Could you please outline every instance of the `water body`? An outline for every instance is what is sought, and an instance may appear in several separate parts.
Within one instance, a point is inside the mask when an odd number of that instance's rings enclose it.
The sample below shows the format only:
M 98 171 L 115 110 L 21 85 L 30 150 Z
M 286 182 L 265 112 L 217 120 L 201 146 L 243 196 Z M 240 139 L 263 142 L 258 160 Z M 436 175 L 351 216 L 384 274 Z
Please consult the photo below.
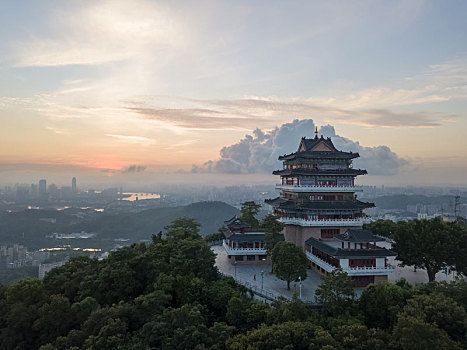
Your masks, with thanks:
M 153 193 L 149 193 L 140 192 L 136 193 L 123 193 L 122 196 L 121 200 L 132 201 L 142 200 L 153 199 L 158 199 L 161 197 L 160 194 Z

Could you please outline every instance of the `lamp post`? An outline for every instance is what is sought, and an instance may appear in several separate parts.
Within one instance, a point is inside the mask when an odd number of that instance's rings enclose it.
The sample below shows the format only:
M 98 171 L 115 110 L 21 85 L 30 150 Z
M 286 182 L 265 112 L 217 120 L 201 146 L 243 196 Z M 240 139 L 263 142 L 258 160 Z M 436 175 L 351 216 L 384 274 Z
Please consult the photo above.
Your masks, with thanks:
M 262 270 L 261 273 L 261 290 L 263 290 L 263 282 L 264 270 Z
M 237 261 L 234 261 L 234 276 L 236 279 L 236 273 L 237 267 L 236 269 L 237 263 Z
M 299 297 L 301 300 L 302 296 L 301 289 L 302 291 L 302 285 L 301 276 L 299 276 Z

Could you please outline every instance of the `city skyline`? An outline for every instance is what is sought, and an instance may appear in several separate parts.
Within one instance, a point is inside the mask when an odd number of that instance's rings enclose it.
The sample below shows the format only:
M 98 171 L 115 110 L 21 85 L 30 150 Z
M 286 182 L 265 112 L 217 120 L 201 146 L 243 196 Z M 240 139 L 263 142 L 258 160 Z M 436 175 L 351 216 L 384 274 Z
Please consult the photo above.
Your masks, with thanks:
M 271 173 L 279 155 L 297 150 L 280 136 L 287 132 L 291 139 L 303 136 L 312 137 L 315 125 L 324 136 L 339 140 L 343 149 L 358 151 L 363 161 L 377 165 L 360 181 L 364 184 L 466 185 L 467 151 L 465 110 L 467 106 L 467 24 L 465 20 L 467 4 L 459 1 L 444 3 L 430 1 L 362 2 L 207 2 L 181 2 L 169 3 L 139 0 L 130 3 L 125 1 L 42 2 L 32 5 L 27 1 L 0 2 L 0 18 L 6 30 L 0 32 L 0 118 L 1 122 L 0 183 L 33 182 L 46 178 L 57 183 L 67 183 L 75 176 L 83 183 L 154 183 L 158 182 L 231 183 L 274 181 Z M 391 169 L 388 174 L 378 173 L 381 168 Z

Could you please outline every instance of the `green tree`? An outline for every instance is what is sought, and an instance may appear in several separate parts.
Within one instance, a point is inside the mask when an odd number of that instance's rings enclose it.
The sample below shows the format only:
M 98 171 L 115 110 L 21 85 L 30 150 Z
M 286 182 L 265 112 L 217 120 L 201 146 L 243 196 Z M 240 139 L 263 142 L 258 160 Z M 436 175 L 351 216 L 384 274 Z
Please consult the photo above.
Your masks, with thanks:
M 309 350 L 330 349 L 337 348 L 338 344 L 328 332 L 320 327 L 310 322 L 284 322 L 286 323 L 271 325 L 272 326 L 263 325 L 253 330 L 247 334 L 240 334 L 232 338 L 228 342 L 228 348 L 232 350 L 255 349 L 259 350 L 280 349 L 305 349 Z
M 265 247 L 268 256 L 272 257 L 272 252 L 274 248 L 277 243 L 283 241 L 284 239 L 283 235 L 280 233 L 285 225 L 278 221 L 278 217 L 272 214 L 268 214 L 261 222 L 261 226 L 265 232 Z M 273 273 L 274 269 L 274 265 L 272 264 L 271 268 Z
M 390 283 L 380 283 L 376 284 L 371 284 L 363 291 L 359 301 L 359 307 L 365 318 L 365 322 L 368 327 L 384 329 L 392 328 L 397 319 L 397 315 L 405 305 L 407 299 L 411 297 L 412 291 L 410 287 L 402 287 L 398 285 Z
M 449 266 L 455 269 L 456 261 L 462 258 L 457 256 L 460 252 L 458 245 L 459 243 L 459 236 L 465 234 L 456 223 L 445 223 L 439 218 L 428 220 L 415 220 L 398 224 L 394 238 L 395 242 L 392 249 L 398 254 L 397 259 L 402 262 L 402 266 L 408 265 L 412 265 L 416 267 L 426 269 L 428 275 L 429 281 L 434 281 L 436 273 L 442 270 L 445 266 Z
M 429 295 L 418 295 L 407 301 L 407 304 L 399 315 L 400 318 L 405 318 L 412 317 L 417 318 L 428 324 L 434 324 L 444 331 L 455 341 L 461 341 L 466 339 L 467 331 L 467 315 L 465 310 L 452 299 L 440 294 L 433 294 Z
M 338 340 L 343 349 L 354 350 L 354 349 L 365 350 L 387 350 L 387 345 L 390 340 L 389 334 L 379 329 L 368 329 L 364 325 L 354 322 L 356 323 L 342 325 L 333 330 L 334 337 L 337 342 Z
M 256 216 L 258 213 L 261 207 L 261 205 L 256 203 L 253 201 L 247 201 L 243 203 L 242 202 L 241 213 L 242 213 L 241 218 L 243 220 L 249 224 L 254 228 L 258 228 L 259 226 L 259 222 Z
M 98 267 L 98 261 L 87 257 L 77 257 L 72 259 L 64 265 L 51 270 L 45 277 L 43 281 L 44 287 L 49 294 L 63 294 L 71 301 L 76 301 L 78 298 L 78 293 L 81 283 L 86 276 L 93 275 L 96 271 Z
M 275 234 L 280 234 L 284 227 L 284 224 L 279 221 L 278 222 L 278 217 L 272 214 L 269 214 L 265 216 L 265 217 L 261 222 L 261 226 L 264 230 L 266 233 Z
M 452 225 L 455 232 L 453 239 L 456 239 L 453 243 L 454 247 L 455 247 L 452 253 L 453 261 L 453 265 L 458 274 L 463 275 L 465 278 L 467 275 L 467 231 L 466 220 L 463 221 L 457 220 L 457 222 L 448 224 Z
M 195 238 L 199 237 L 199 230 L 200 224 L 196 222 L 194 218 L 182 217 L 184 218 L 179 218 L 175 220 L 169 225 L 165 227 L 166 233 L 166 239 L 177 240 L 189 238 Z
M 101 327 L 97 335 L 93 335 L 87 338 L 84 345 L 86 349 L 99 349 L 103 350 L 128 349 L 129 343 L 128 345 L 129 336 L 127 332 L 127 326 L 125 322 L 120 319 L 113 319 L 111 318 L 107 320 L 106 324 Z
M 206 235 L 204 238 L 204 240 L 208 243 L 219 241 L 222 241 L 225 237 L 223 232 L 219 228 L 219 232 Z
M 436 293 L 441 294 L 454 300 L 466 310 L 467 310 L 467 282 L 462 279 L 457 279 L 449 283 L 445 281 L 437 282 L 436 281 L 423 284 L 418 284 L 414 289 L 414 294 L 429 294 Z
M 39 336 L 40 343 L 43 344 L 54 341 L 59 336 L 64 336 L 75 326 L 72 313 L 71 313 L 69 300 L 65 297 L 60 295 L 52 295 L 49 303 L 44 303 L 38 310 L 38 316 L 33 325 L 32 328 Z
M 391 220 L 384 220 L 381 219 L 374 221 L 369 224 L 365 224 L 365 228 L 371 230 L 374 234 L 390 238 L 393 238 L 393 236 L 396 231 L 397 227 L 397 223 L 396 223 Z
M 450 339 L 446 332 L 440 329 L 434 323 L 428 323 L 417 317 L 409 316 L 400 316 L 395 326 L 392 336 L 392 341 L 395 348 L 399 348 L 405 350 L 461 350 L 462 346 Z
M 277 277 L 287 282 L 287 289 L 290 290 L 290 281 L 298 281 L 300 277 L 303 281 L 307 276 L 306 272 L 307 264 L 307 259 L 301 248 L 297 247 L 295 244 L 288 242 L 278 242 L 275 246 L 272 252 L 272 259 L 274 266 L 274 270 Z
M 351 303 L 354 297 L 354 286 L 353 282 L 346 272 L 342 271 L 342 269 L 338 268 L 329 273 L 323 277 L 323 281 L 317 289 L 315 293 L 317 301 L 322 304 L 326 309 L 332 313 L 337 314 L 344 311 Z

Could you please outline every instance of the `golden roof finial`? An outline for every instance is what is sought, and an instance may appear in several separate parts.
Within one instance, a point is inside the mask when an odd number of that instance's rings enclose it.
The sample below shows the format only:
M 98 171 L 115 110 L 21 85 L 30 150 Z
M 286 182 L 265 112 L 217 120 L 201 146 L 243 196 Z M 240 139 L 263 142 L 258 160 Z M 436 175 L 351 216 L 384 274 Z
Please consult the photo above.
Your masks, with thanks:
M 318 138 L 318 130 L 316 125 L 315 128 L 315 138 Z

